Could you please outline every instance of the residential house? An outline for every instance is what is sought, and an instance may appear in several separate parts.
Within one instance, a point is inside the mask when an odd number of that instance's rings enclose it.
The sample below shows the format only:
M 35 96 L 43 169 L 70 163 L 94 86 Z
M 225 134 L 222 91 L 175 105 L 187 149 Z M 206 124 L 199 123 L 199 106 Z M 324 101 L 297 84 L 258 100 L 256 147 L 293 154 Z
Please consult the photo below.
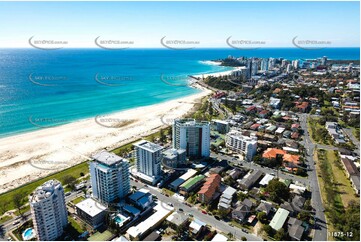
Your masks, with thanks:
M 270 226 L 276 231 L 282 228 L 289 215 L 289 211 L 286 210 L 282 208 L 279 208 L 274 216 L 270 222 Z
M 242 204 L 234 210 L 232 212 L 232 219 L 236 220 L 240 223 L 246 222 L 245 221 L 250 212 L 250 208 L 246 205 Z
M 288 228 L 288 232 L 291 239 L 295 241 L 301 241 L 302 239 L 303 234 L 305 230 L 306 229 L 302 226 L 302 221 L 299 220 L 295 218 L 290 217 L 288 220 L 287 224 Z
M 257 212 L 265 212 L 267 216 L 268 215 L 270 215 L 268 214 L 272 211 L 273 207 L 271 203 L 265 202 L 262 201 L 256 209 Z

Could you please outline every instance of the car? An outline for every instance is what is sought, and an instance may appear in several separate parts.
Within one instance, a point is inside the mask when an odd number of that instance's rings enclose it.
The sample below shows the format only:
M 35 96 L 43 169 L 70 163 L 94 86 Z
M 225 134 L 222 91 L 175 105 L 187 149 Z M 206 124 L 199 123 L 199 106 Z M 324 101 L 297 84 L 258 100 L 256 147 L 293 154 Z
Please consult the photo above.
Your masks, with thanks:
M 275 174 L 276 173 L 271 172 L 273 173 L 271 173 L 269 174 L 274 176 Z
M 242 229 L 242 231 L 248 234 L 248 231 L 246 229 Z
M 148 187 L 149 186 L 145 184 L 144 187 Z
M 166 204 L 170 206 L 173 207 L 173 204 L 169 202 L 169 203 Z
M 188 215 L 191 217 L 193 217 L 193 214 L 189 213 Z
M 133 180 L 136 182 L 138 182 L 138 180 Z
M 16 225 L 20 223 L 20 221 L 15 221 L 11 224 Z
M 204 214 L 209 214 L 204 210 L 202 210 L 203 215 Z
M 185 211 L 181 208 L 177 209 L 181 212 Z
M 215 216 L 214 215 L 215 219 L 220 220 L 220 217 L 219 216 Z

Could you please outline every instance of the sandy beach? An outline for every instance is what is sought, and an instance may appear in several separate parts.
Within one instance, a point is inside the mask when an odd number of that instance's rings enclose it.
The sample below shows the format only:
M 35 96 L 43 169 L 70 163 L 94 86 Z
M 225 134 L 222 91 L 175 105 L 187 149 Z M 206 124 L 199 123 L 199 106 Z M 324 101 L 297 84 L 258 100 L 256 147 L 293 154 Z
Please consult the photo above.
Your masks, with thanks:
M 212 92 L 196 85 L 197 88 L 202 89 L 200 93 L 169 101 L 154 105 L 142 107 L 115 113 L 110 115 L 98 116 L 64 125 L 51 128 L 45 128 L 35 131 L 0 139 L 0 193 L 10 190 L 29 182 L 72 166 L 85 160 L 98 151 L 105 148 L 109 150 L 137 139 L 150 134 L 171 123 L 173 119 L 181 117 L 190 111 L 196 102 L 200 102 L 201 98 Z

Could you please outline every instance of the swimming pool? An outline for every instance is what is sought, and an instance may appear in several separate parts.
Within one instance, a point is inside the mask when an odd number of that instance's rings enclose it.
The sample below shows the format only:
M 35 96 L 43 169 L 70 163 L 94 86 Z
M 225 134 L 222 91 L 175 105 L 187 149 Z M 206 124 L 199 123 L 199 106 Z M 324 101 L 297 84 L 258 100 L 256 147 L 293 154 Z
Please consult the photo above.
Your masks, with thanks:
M 119 224 L 123 222 L 125 220 L 119 216 L 116 216 L 114 220 L 115 220 L 115 222 Z
M 34 238 L 35 236 L 35 232 L 33 228 L 27 228 L 22 234 L 23 239 L 26 240 L 30 240 Z

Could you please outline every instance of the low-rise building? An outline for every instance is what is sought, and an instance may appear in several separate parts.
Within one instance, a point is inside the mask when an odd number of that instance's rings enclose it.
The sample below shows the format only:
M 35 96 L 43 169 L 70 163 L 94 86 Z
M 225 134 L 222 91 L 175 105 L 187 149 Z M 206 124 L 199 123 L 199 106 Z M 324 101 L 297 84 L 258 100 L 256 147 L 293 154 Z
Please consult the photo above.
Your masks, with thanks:
M 181 226 L 187 223 L 187 222 L 189 218 L 185 213 L 181 212 L 176 212 L 176 211 L 171 214 L 171 215 L 167 217 L 166 221 L 174 228 L 180 227 Z
M 150 206 L 150 205 L 153 201 L 153 198 L 151 193 L 146 189 L 142 188 L 137 191 L 131 195 L 129 197 L 130 202 L 136 206 L 142 209 L 144 209 Z
M 188 169 L 187 172 L 172 182 L 169 186 L 169 188 L 175 191 L 178 190 L 179 186 L 198 173 L 197 172 L 197 171 L 193 169 Z
M 229 126 L 229 122 L 228 121 L 220 120 L 213 119 L 212 122 L 212 123 L 215 128 L 219 133 L 224 134 L 228 133 L 230 128 Z
M 194 177 L 189 179 L 181 185 L 179 189 L 179 193 L 185 196 L 188 196 L 189 193 L 194 190 L 200 187 L 202 183 L 204 180 L 205 176 L 203 175 L 198 175 Z
M 221 176 L 217 174 L 213 174 L 208 177 L 200 190 L 197 194 L 198 194 L 198 201 L 200 201 L 202 203 L 208 203 L 218 196 L 216 195 L 218 194 L 219 196 L 219 190 L 221 182 Z
M 132 240 L 139 240 L 146 237 L 149 233 L 162 223 L 174 210 L 174 208 L 164 204 L 158 204 L 154 209 L 156 212 L 149 217 L 145 220 L 140 223 L 136 226 L 134 226 L 130 227 L 127 231 L 127 233 Z
M 218 205 L 218 209 L 221 210 L 229 210 L 231 207 L 232 202 L 234 194 L 236 193 L 236 189 L 232 188 L 233 187 L 228 186 L 223 192 L 220 198 Z
M 261 202 L 257 208 L 256 209 L 257 212 L 263 212 L 267 214 L 265 215 L 270 215 L 268 214 L 272 211 L 273 207 L 271 203 L 265 202 Z
M 171 148 L 166 150 L 163 152 L 163 163 L 162 161 L 163 166 L 167 167 L 174 168 L 178 167 L 180 165 L 185 164 L 186 158 L 186 150 L 184 149 L 175 149 Z
M 245 221 L 250 212 L 250 207 L 244 204 L 242 204 L 234 210 L 232 212 L 232 219 L 236 220 L 240 223 L 246 222 Z
M 251 174 L 246 175 L 239 183 L 239 185 L 242 189 L 247 190 L 251 188 L 263 175 L 262 171 L 258 170 L 254 170 Z
M 290 217 L 288 220 L 287 224 L 288 226 L 288 230 L 289 236 L 290 236 L 292 240 L 301 241 L 302 239 L 303 234 L 305 230 L 305 228 L 301 226 L 303 222 L 295 218 Z
M 273 229 L 277 231 L 278 230 L 282 228 L 284 224 L 288 217 L 289 213 L 290 212 L 282 208 L 279 208 L 276 213 L 272 219 L 270 223 L 270 225 Z
M 193 235 L 197 235 L 205 228 L 206 224 L 206 223 L 196 218 L 194 218 L 194 220 L 190 223 L 189 228 L 190 230 Z
M 96 228 L 102 225 L 105 220 L 106 210 L 107 208 L 101 204 L 97 202 L 91 198 L 88 198 L 77 204 L 76 205 L 76 212 L 79 217 L 80 218 L 85 222 L 94 228 Z

